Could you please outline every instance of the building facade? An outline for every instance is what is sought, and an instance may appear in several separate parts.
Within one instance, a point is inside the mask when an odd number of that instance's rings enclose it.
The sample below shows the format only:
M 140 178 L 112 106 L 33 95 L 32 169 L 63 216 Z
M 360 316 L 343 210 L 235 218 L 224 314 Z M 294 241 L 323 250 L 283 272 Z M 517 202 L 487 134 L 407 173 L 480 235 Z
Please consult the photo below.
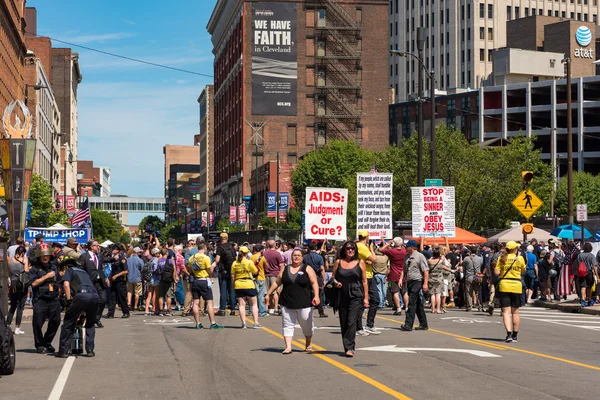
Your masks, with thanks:
M 195 135 L 194 145 L 200 146 L 200 180 L 199 195 L 200 211 L 206 211 L 210 207 L 209 202 L 213 192 L 213 186 L 214 176 L 213 172 L 214 166 L 214 156 L 213 152 L 214 134 L 214 85 L 207 85 L 198 98 L 200 120 L 199 135 Z
M 110 176 L 111 178 L 110 167 L 94 166 L 94 161 L 84 160 L 78 160 L 76 165 L 77 169 L 77 196 L 84 198 L 87 197 L 111 197 L 110 184 Z
M 174 221 L 184 216 L 189 212 L 200 205 L 198 200 L 194 200 L 194 194 L 198 199 L 200 192 L 199 188 L 200 174 L 200 146 L 165 145 L 163 148 L 165 170 L 164 180 L 165 178 L 165 217 L 168 222 Z
M 493 83 L 490 77 L 492 72 L 493 50 L 507 46 L 507 32 L 512 32 L 527 41 L 529 31 L 507 30 L 507 21 L 518 19 L 534 15 L 555 17 L 598 25 L 598 2 L 594 0 L 582 0 L 536 2 L 505 0 L 488 0 L 477 3 L 464 0 L 435 1 L 431 0 L 389 0 L 389 49 L 399 49 L 418 55 L 417 27 L 425 28 L 424 47 L 422 58 L 427 70 L 433 69 L 437 89 L 450 91 L 455 88 L 476 88 Z M 396 56 L 389 56 L 389 85 L 396 91 L 396 101 L 405 101 L 412 95 L 417 95 L 419 62 L 411 58 L 400 58 Z M 429 86 L 428 80 L 424 79 L 424 88 Z
M 388 118 L 387 114 L 388 90 L 386 69 L 387 47 L 385 40 L 387 29 L 379 22 L 387 18 L 387 0 L 321 0 L 256 2 L 247 0 L 218 0 L 207 27 L 213 44 L 215 87 L 214 195 L 212 201 L 217 217 L 227 217 L 230 206 L 239 206 L 244 196 L 252 196 L 259 205 L 266 200 L 257 198 L 256 186 L 249 181 L 252 172 L 275 160 L 279 152 L 280 163 L 294 165 L 301 156 L 330 140 L 338 138 L 353 140 L 368 148 L 381 149 L 387 144 Z
M 24 62 L 27 51 L 24 38 L 26 25 L 25 18 L 25 0 L 3 0 L 0 4 L 0 106 L 0 112 L 3 112 L 7 105 L 11 102 L 18 99 L 24 100 Z

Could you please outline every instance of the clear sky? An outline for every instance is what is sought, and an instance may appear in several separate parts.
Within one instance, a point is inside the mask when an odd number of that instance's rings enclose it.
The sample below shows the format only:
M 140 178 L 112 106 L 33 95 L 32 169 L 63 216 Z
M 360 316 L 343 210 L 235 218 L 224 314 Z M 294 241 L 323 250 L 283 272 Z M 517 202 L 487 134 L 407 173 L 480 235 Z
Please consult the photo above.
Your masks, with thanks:
M 81 0 L 27 0 L 27 7 L 36 7 L 38 12 L 38 34 L 99 50 L 208 75 L 202 76 L 160 68 L 105 55 L 89 50 L 53 41 L 53 47 L 71 47 L 80 54 L 79 60 L 83 77 L 78 96 L 79 130 L 79 159 L 94 161 L 95 165 L 111 167 L 111 193 L 143 197 L 164 197 L 164 160 L 162 150 L 164 144 L 193 145 L 193 136 L 199 131 L 199 111 L 197 99 L 205 85 L 212 83 L 213 67 L 212 45 L 205 27 L 217 0 L 105 0 L 101 1 Z

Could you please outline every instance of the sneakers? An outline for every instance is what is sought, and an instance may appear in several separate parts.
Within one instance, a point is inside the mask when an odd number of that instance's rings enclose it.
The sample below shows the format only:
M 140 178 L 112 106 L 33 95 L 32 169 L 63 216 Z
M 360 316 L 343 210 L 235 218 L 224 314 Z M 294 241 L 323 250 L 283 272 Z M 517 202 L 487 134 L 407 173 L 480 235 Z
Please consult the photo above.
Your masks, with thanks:
M 196 329 L 203 329 L 203 325 L 200 323 L 201 324 L 196 324 Z
M 319 317 L 322 318 L 326 318 L 329 316 L 327 315 L 328 314 L 323 313 L 319 314 Z
M 396 310 L 393 314 L 393 315 L 397 316 L 401 316 L 402 314 L 402 313 L 401 309 Z
M 593 307 L 595 303 L 594 300 L 592 300 L 588 302 L 587 305 L 591 307 L 592 305 Z
M 584 302 L 586 301 L 581 301 L 581 307 L 587 307 L 588 303 Z
M 356 332 L 356 335 L 359 336 L 369 336 L 370 334 L 370 333 L 366 331 L 368 330 L 360 330 Z
M 214 323 L 210 325 L 209 329 L 213 330 L 222 329 L 223 329 L 223 326 L 220 325 L 216 323 Z
M 26 333 L 19 327 L 17 327 L 14 332 L 15 335 L 22 335 Z
M 247 327 L 245 323 L 243 325 L 242 323 L 241 329 L 245 330 L 246 328 L 247 330 Z
M 512 343 L 514 340 L 512 336 L 512 333 L 507 333 L 507 335 L 505 339 L 505 342 L 508 343 Z
M 231 310 L 229 315 L 231 316 L 235 316 L 236 314 L 235 310 Z
M 369 334 L 376 335 L 382 334 L 380 333 L 382 332 L 374 329 L 376 328 L 373 327 L 367 327 L 363 330 Z
M 259 323 L 255 323 L 253 327 L 255 329 L 260 329 L 264 327 Z
M 226 312 L 224 310 L 220 310 L 214 315 L 219 316 L 226 316 Z

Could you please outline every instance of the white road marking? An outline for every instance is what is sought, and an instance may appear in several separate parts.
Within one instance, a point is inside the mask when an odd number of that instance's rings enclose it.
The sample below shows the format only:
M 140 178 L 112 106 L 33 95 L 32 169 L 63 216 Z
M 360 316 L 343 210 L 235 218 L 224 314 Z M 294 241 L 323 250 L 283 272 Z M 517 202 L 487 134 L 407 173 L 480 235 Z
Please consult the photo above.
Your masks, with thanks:
M 439 319 L 442 320 L 452 320 L 453 322 L 460 323 L 467 323 L 471 324 L 476 323 L 482 323 L 491 324 L 495 323 L 500 325 L 501 321 L 486 320 L 475 318 L 465 317 L 461 317 L 458 316 L 454 317 L 444 317 Z
M 480 357 L 487 358 L 498 358 L 502 356 L 491 353 L 486 351 L 476 350 L 463 349 L 441 348 L 401 348 L 394 345 L 389 345 L 385 346 L 380 346 L 363 348 L 357 349 L 360 350 L 373 351 L 394 352 L 401 353 L 414 354 L 420 351 L 446 352 L 459 353 L 469 354 Z
M 66 359 L 65 363 L 53 388 L 53 389 L 48 398 L 48 400 L 58 400 L 60 399 L 67 380 L 71 369 L 75 361 L 76 357 L 71 356 Z
M 190 319 L 191 318 L 177 318 L 173 319 L 159 319 L 143 320 L 144 323 L 148 325 L 175 325 L 190 324 L 195 322 Z
M 341 330 L 340 326 L 314 326 L 315 331 L 316 330 L 336 330 L 340 331 Z M 373 329 L 378 331 L 382 331 L 395 330 L 394 328 L 380 327 L 374 327 Z M 295 328 L 301 328 L 301 326 L 297 324 L 296 323 Z

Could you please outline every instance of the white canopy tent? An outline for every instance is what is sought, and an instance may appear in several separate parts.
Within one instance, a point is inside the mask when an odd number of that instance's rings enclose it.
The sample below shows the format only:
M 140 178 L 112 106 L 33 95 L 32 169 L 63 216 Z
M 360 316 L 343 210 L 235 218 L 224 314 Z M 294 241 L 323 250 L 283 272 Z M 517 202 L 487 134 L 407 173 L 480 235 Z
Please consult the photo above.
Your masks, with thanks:
M 519 241 L 523 241 L 523 235 L 521 226 L 515 226 L 517 227 L 511 228 L 489 238 L 488 239 L 489 242 L 498 242 Z M 542 229 L 534 227 L 533 233 L 527 235 L 529 240 L 533 238 L 537 239 L 539 241 L 543 241 L 547 243 L 550 238 L 556 239 L 555 237 L 550 235 L 550 233 Z
M 61 224 L 57 223 L 50 227 L 50 229 L 69 229 L 69 228 Z
M 115 244 L 109 240 L 107 240 L 99 245 L 102 247 L 106 247 L 105 248 L 109 246 Z

